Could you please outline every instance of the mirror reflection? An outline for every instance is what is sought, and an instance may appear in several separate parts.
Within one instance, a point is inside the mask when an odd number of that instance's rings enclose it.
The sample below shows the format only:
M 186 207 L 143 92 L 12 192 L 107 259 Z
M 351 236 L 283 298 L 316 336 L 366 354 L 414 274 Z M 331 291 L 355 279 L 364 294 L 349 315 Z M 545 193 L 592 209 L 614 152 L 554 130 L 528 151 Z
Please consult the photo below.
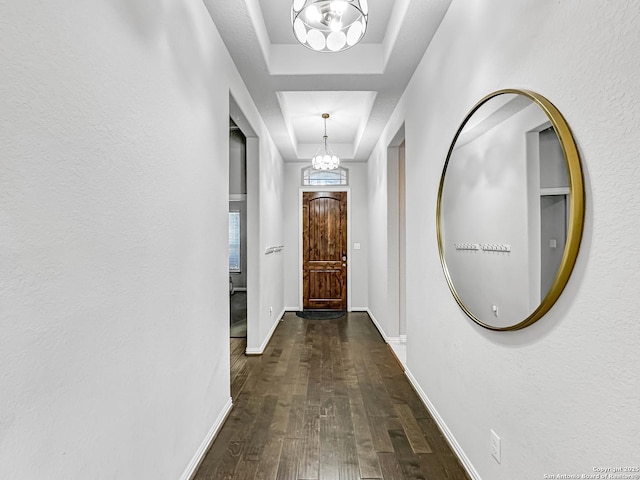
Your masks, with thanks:
M 442 177 L 438 202 L 438 240 L 445 274 L 458 303 L 471 318 L 485 327 L 501 330 L 522 328 L 542 316 L 541 305 L 547 310 L 552 305 L 545 305 L 545 298 L 558 296 L 569 273 L 559 275 L 565 268 L 570 272 L 577 251 L 567 252 L 571 227 L 571 176 L 563 145 L 556 130 L 557 124 L 538 103 L 528 96 L 515 92 L 494 94 L 478 105 L 466 119 L 452 144 Z M 579 229 L 582 224 L 582 209 L 580 205 Z

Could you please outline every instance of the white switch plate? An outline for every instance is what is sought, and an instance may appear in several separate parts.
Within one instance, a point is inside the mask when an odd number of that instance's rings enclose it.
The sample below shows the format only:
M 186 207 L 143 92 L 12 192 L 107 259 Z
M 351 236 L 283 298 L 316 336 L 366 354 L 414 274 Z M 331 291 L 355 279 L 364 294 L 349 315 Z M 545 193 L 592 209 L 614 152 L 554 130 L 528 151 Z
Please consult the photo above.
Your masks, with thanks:
M 353 245 L 354 250 L 360 250 L 361 248 L 361 244 L 359 243 L 354 243 L 354 247 Z
M 501 461 L 501 439 L 491 428 L 490 433 L 490 448 L 491 454 L 494 458 L 500 465 Z

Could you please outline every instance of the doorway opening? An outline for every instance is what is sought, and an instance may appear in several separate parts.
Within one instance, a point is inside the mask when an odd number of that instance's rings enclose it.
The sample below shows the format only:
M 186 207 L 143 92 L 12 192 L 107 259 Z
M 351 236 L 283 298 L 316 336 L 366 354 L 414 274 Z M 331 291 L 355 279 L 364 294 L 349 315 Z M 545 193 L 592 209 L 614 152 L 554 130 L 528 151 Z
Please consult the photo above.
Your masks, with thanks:
M 541 294 L 540 302 L 546 296 L 555 280 L 564 252 L 564 247 L 566 243 L 568 227 L 569 207 L 568 194 L 544 195 L 543 193 L 540 197 L 540 202 L 541 266 L 540 290 Z
M 567 237 L 570 205 L 569 198 L 570 191 L 568 170 L 562 148 L 554 128 L 550 122 L 545 122 L 527 133 L 527 181 L 529 210 L 528 214 L 529 220 L 529 311 L 533 311 L 547 295 L 555 281 L 564 254 Z
M 554 282 L 563 257 L 567 238 L 569 215 L 569 175 L 561 145 L 554 128 L 550 126 L 540 132 L 538 137 L 540 161 L 539 169 L 540 187 L 540 301 L 546 296 Z
M 403 123 L 387 147 L 387 226 L 387 302 L 388 322 L 386 328 L 387 341 L 402 364 L 406 363 L 406 247 L 406 228 L 405 157 L 405 131 Z
M 230 337 L 235 338 L 246 338 L 247 334 L 247 237 L 246 233 L 247 218 L 246 145 L 246 138 L 237 124 L 230 117 L 229 136 L 229 281 L 230 303 Z

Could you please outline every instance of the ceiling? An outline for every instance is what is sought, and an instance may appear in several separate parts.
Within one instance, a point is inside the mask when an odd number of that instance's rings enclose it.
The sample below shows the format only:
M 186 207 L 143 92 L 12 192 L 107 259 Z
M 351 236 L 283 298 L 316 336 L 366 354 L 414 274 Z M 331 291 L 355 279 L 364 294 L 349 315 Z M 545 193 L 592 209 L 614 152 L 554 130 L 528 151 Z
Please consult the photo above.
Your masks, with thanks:
M 327 123 L 328 143 L 341 160 L 366 161 L 452 0 L 369 0 L 369 19 L 366 33 L 360 43 L 348 50 L 337 53 L 322 53 L 311 51 L 296 42 L 291 24 L 291 0 L 203 0 L 222 37 L 284 161 L 310 160 L 321 144 L 324 127 L 322 113 L 330 113 Z

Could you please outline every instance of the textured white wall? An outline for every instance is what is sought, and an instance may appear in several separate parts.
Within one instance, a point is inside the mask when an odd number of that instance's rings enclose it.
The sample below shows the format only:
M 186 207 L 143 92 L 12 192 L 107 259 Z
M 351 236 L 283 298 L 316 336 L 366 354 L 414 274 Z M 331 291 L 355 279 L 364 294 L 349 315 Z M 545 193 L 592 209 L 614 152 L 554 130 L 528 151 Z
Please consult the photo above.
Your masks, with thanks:
M 141 2 L 96 0 L 91 2 L 5 2 L 0 5 L 0 167 L 0 478 L 22 479 L 177 479 L 183 474 L 229 402 L 227 221 L 228 201 L 228 119 L 230 90 L 262 139 L 264 163 L 277 169 L 262 181 L 282 182 L 279 156 L 273 152 L 258 115 L 202 2 Z M 277 188 L 262 192 L 270 233 L 281 224 L 281 200 Z M 261 273 L 280 270 L 282 265 L 264 265 Z M 269 292 L 281 303 L 282 290 Z
M 367 167 L 365 163 L 350 162 L 343 162 L 343 166 L 349 169 L 350 204 L 351 245 L 350 243 L 351 308 L 362 309 L 367 307 L 368 269 L 368 259 L 367 254 L 369 246 L 368 224 L 367 187 Z M 300 262 L 299 241 L 300 230 L 299 215 L 299 192 L 301 184 L 301 170 L 310 164 L 306 162 L 287 162 L 285 166 L 284 219 L 285 241 L 284 259 L 286 276 L 284 276 L 285 302 L 286 307 L 290 309 L 301 308 L 300 301 L 301 295 L 299 283 Z M 353 250 L 353 242 L 361 243 L 361 250 Z
M 369 199 L 382 209 L 385 183 L 375 179 L 384 172 L 380 159 L 402 116 L 406 121 L 407 218 L 407 364 L 410 372 L 435 408 L 478 476 L 486 480 L 541 479 L 546 474 L 591 474 L 596 466 L 638 466 L 640 448 L 640 328 L 637 321 L 640 260 L 639 232 L 640 137 L 636 133 L 640 118 L 640 65 L 637 60 L 640 49 L 640 4 L 636 2 L 582 2 L 485 0 L 481 2 L 454 1 L 370 161 Z M 484 95 L 505 87 L 527 88 L 545 95 L 560 109 L 574 132 L 584 165 L 587 202 L 585 230 L 577 265 L 565 291 L 553 309 L 536 324 L 517 332 L 492 332 L 476 326 L 459 309 L 447 287 L 438 256 L 435 229 L 435 215 L 438 181 L 451 139 L 468 110 Z M 502 437 L 502 464 L 495 463 L 489 451 L 489 428 Z M 370 300 L 372 306 L 384 286 L 371 270 Z M 370 215 L 372 235 L 379 235 L 385 227 L 376 216 Z

